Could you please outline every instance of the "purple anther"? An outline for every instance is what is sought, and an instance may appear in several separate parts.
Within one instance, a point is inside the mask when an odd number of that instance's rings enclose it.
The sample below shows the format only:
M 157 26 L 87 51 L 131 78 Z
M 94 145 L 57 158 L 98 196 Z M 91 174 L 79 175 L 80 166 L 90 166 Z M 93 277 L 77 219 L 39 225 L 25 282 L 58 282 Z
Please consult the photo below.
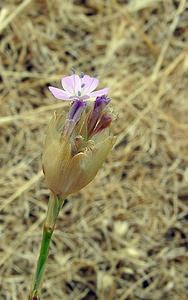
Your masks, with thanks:
M 82 72 L 80 74 L 80 78 L 83 78 L 85 74 Z

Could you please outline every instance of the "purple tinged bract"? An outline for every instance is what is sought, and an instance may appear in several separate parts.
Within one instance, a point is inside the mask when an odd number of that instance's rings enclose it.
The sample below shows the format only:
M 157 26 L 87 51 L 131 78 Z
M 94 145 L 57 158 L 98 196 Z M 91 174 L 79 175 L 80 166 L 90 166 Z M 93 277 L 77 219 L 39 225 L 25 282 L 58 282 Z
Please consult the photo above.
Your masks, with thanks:
M 101 111 L 110 101 L 110 97 L 109 99 L 106 95 L 102 95 L 101 97 L 97 97 L 95 101 L 94 108 L 94 110 L 100 107 Z
M 101 115 L 106 105 L 110 102 L 110 98 L 108 98 L 108 97 L 104 95 L 100 97 L 97 97 L 94 103 L 94 106 L 89 118 L 88 123 L 88 131 L 91 136 L 92 134 L 93 132 L 94 134 L 94 130 L 96 126 L 99 122 L 101 117 Z
M 84 102 L 80 100 L 76 101 L 72 104 L 68 117 L 68 118 L 72 120 L 72 119 L 75 120 L 76 123 L 78 119 L 79 121 L 79 118 L 82 112 L 86 106 L 86 102 Z

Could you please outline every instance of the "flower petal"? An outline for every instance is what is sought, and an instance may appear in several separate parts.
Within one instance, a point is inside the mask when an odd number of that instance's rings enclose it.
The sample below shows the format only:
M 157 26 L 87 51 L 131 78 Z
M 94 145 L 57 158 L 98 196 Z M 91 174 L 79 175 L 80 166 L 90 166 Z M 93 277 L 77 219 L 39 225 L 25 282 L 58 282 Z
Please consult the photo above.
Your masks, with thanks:
M 69 94 L 79 96 L 78 93 L 81 92 L 81 80 L 79 76 L 75 74 L 74 75 L 63 77 L 61 81 L 63 87 L 65 91 L 71 93 Z
M 70 99 L 70 95 L 71 96 L 68 92 L 66 92 L 61 89 L 54 87 L 50 86 L 48 87 L 50 91 L 53 95 L 54 97 L 60 100 L 68 100 L 72 101 L 72 99 Z
M 105 88 L 94 92 L 92 92 L 88 95 L 91 97 L 97 97 L 105 95 L 107 95 L 109 91 L 109 88 Z
M 82 95 L 88 94 L 89 93 L 96 89 L 97 85 L 98 87 L 99 81 L 97 78 L 89 76 L 90 75 L 84 75 L 84 76 L 81 80 L 82 85 L 84 85 L 82 89 Z

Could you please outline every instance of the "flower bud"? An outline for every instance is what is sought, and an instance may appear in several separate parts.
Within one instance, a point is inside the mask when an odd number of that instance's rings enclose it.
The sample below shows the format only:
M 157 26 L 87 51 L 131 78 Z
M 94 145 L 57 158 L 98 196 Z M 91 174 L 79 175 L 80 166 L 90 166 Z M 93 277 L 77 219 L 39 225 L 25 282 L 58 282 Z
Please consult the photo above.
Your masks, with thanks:
M 104 95 L 102 100 L 97 98 L 95 102 L 91 104 L 78 100 L 73 103 L 67 116 L 65 113 L 61 114 L 54 113 L 53 117 L 48 128 L 42 160 L 43 168 L 47 183 L 50 190 L 57 195 L 64 197 L 70 194 L 77 192 L 91 182 L 102 165 L 115 142 L 115 138 L 110 135 L 109 128 L 112 118 L 108 113 L 103 111 L 109 101 Z

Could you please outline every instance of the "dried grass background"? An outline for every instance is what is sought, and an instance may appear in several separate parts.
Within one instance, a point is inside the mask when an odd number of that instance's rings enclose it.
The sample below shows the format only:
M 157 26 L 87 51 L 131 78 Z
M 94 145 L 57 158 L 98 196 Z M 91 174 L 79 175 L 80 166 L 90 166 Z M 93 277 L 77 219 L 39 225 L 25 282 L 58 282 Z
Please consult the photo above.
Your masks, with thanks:
M 110 87 L 110 95 L 117 118 L 112 129 L 117 136 L 117 143 L 115 148 L 93 182 L 78 194 L 71 197 L 61 211 L 51 247 L 44 284 L 43 299 L 54 300 L 64 299 L 69 300 L 106 300 L 150 300 L 155 299 L 186 300 L 188 296 L 188 246 L 187 231 L 188 212 L 187 208 L 188 192 L 188 2 L 173 0 L 156 1 L 152 0 L 134 0 L 130 1 L 116 0 L 77 1 L 65 0 L 2 0 L 0 4 L 0 137 L 1 150 L 0 157 L 0 299 L 5 300 L 27 299 L 41 239 L 42 223 L 45 216 L 49 192 L 46 186 L 41 170 L 41 154 L 47 126 L 53 111 L 66 106 L 64 102 L 54 100 L 47 88 L 48 84 L 59 85 L 60 76 L 69 74 L 71 68 L 90 74 L 98 74 L 101 88 L 106 86 Z

